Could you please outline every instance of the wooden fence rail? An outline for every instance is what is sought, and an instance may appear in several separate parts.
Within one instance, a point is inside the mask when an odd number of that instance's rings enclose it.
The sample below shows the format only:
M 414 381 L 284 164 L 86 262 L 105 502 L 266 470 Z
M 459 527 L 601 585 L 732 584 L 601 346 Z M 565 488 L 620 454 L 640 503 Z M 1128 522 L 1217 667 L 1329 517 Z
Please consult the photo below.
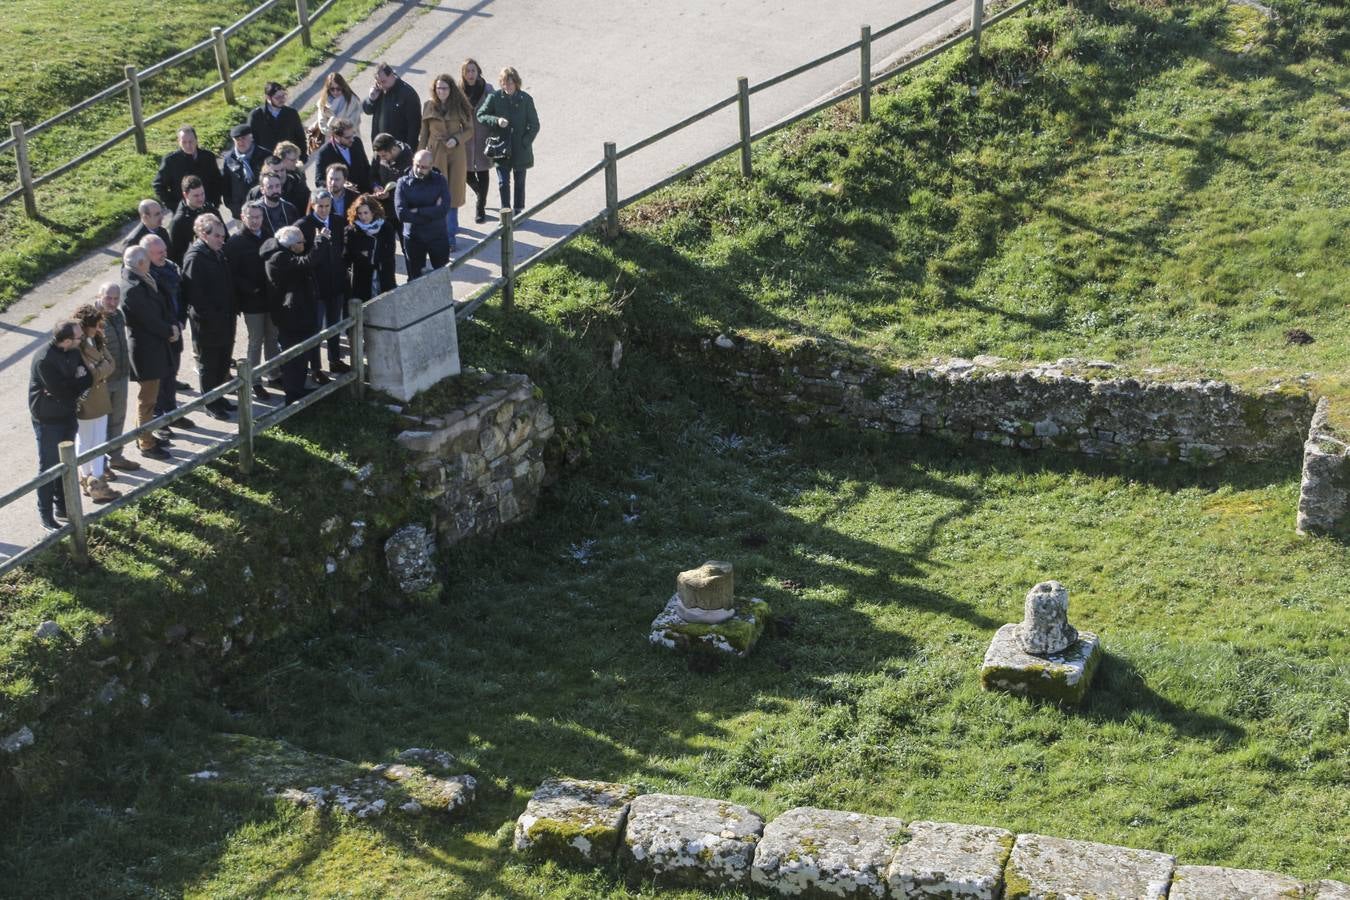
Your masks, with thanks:
M 225 28 L 213 28 L 206 39 L 140 71 L 127 64 L 124 70 L 127 77 L 29 129 L 20 122 L 11 123 L 11 137 L 0 142 L 0 152 L 14 149 L 19 183 L 17 187 L 0 195 L 0 207 L 22 196 L 28 217 L 38 217 L 35 189 L 101 155 L 127 138 L 135 136 L 137 153 L 146 154 L 145 128 L 180 112 L 223 89 L 227 102 L 234 104 L 233 81 L 263 62 L 275 52 L 297 37 L 301 37 L 305 47 L 310 46 L 310 27 L 329 10 L 336 0 L 327 0 L 311 12 L 304 0 L 296 0 L 297 25 L 232 72 L 228 66 L 228 38 L 281 4 L 283 0 L 268 0 Z M 129 96 L 132 126 L 48 172 L 35 176 L 30 165 L 27 143 L 31 138 L 100 103 L 125 95 Z M 145 117 L 141 109 L 141 90 L 146 80 L 212 49 L 220 78 L 210 85 L 158 112 Z
M 1019 0 L 991 17 L 983 18 L 984 3 L 976 3 L 973 26 L 879 74 L 872 72 L 870 53 L 875 40 L 960 0 L 941 0 L 875 33 L 864 26 L 859 40 L 753 86 L 740 77 L 736 93 L 620 151 L 606 141 L 602 158 L 563 187 L 517 217 L 502 209 L 499 225 L 448 266 L 454 271 L 481 255 L 493 241 L 500 241 L 502 274 L 459 303 L 450 298 L 458 321 L 469 317 L 499 292 L 507 309 L 514 304 L 514 285 L 522 273 L 555 255 L 579 236 L 601 227 L 609 234 L 617 230 L 618 212 L 740 150 L 742 173 L 751 176 L 751 144 L 852 97 L 868 97 L 873 89 L 951 49 L 1030 4 L 1034 0 Z M 174 411 L 77 455 L 63 445 L 62 462 L 0 497 L 0 509 L 53 481 L 62 480 L 67 510 L 74 513 L 70 523 L 0 563 L 1 575 L 70 535 L 75 559 L 86 559 L 88 524 L 239 446 L 239 470 L 246 475 L 253 469 L 253 437 L 351 384 L 359 397 L 364 389 L 364 322 L 366 306 L 381 299 L 364 302 L 352 300 L 349 316 L 252 370 L 245 359 L 236 362 L 236 377 Z M 179 417 L 232 393 L 239 398 L 238 432 L 146 482 L 111 503 L 84 512 L 78 486 L 77 465 L 125 445 Z M 627 197 L 619 198 L 618 161 L 733 105 L 738 106 L 738 139 Z M 287 361 L 344 332 L 352 346 L 353 369 L 299 401 L 253 418 L 251 403 L 252 384 Z M 859 83 L 758 130 L 750 129 L 749 102 L 753 94 L 855 51 L 860 53 Z M 523 222 L 601 173 L 605 174 L 605 207 L 559 239 L 517 265 L 514 256 L 514 230 Z M 328 0 L 309 15 L 310 23 L 328 9 L 335 0 Z M 272 50 L 301 33 L 303 24 L 272 45 Z M 16 123 L 14 146 L 22 152 L 24 133 Z M 115 139 L 120 140 L 135 132 L 134 126 Z M 297 9 L 303 11 L 305 0 L 297 0 Z M 222 88 L 222 80 L 207 91 Z M 244 66 L 255 65 L 261 55 Z

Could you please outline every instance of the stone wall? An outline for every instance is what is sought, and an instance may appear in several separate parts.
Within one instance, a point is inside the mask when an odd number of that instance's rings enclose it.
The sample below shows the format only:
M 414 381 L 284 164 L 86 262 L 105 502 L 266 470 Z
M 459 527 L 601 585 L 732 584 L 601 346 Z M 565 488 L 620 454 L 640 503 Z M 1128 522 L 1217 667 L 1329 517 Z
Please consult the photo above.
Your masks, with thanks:
M 769 822 L 749 808 L 721 800 L 665 794 L 644 794 L 626 784 L 554 778 L 541 784 L 515 825 L 513 847 L 526 855 L 584 866 L 618 865 L 631 880 L 651 879 L 659 885 L 717 891 L 759 889 L 790 897 L 901 898 L 933 897 L 1020 900 L 1055 897 L 1143 898 L 1154 900 L 1217 900 L 1241 897 L 1294 897 L 1306 900 L 1348 900 L 1350 884 L 1329 880 L 1307 882 L 1275 872 L 1182 864 L 1171 854 L 1035 834 L 1019 834 L 995 827 L 900 819 L 809 807 L 792 808 Z
M 414 454 L 421 491 L 432 501 L 438 541 L 445 547 L 470 536 L 487 534 L 532 512 L 545 476 L 544 448 L 554 429 L 553 418 L 526 375 L 486 373 L 466 368 L 460 385 L 469 391 L 467 399 L 449 402 L 445 412 L 418 417 L 404 416 L 408 427 L 396 437 L 399 444 Z
M 1343 435 L 1338 435 L 1329 423 L 1329 401 L 1323 397 L 1318 404 L 1304 445 L 1303 468 L 1296 528 L 1299 534 L 1316 533 L 1350 535 L 1350 444 Z
M 1253 393 L 1216 381 L 1147 382 L 1131 377 L 1112 377 L 1113 363 L 1064 359 L 1052 364 L 1018 366 L 996 357 L 936 361 L 930 366 L 907 366 L 889 370 L 851 358 L 843 349 L 810 340 L 785 349 L 721 335 L 677 349 L 753 402 L 786 412 L 800 423 L 844 423 L 898 433 L 931 434 L 957 440 L 974 440 L 1027 450 L 1054 449 L 1105 458 L 1163 463 L 1177 461 L 1209 466 L 1225 459 L 1247 462 L 1296 457 L 1315 408 L 1307 391 L 1296 385 L 1275 385 Z

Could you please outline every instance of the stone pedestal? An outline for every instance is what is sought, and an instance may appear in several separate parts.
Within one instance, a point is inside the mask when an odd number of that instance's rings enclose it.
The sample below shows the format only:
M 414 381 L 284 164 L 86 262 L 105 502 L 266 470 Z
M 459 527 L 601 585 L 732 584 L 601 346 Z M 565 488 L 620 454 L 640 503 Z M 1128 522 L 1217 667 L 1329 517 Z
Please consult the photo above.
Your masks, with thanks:
M 516 851 L 569 864 L 604 865 L 612 860 L 622 834 L 631 802 L 638 794 L 637 789 L 623 784 L 567 779 L 546 779 L 535 792 L 516 824 L 513 845 Z
M 1238 869 L 1210 866 L 1180 866 L 1175 870 L 1168 900 L 1250 900 L 1254 898 L 1298 898 L 1304 896 L 1302 883 L 1292 877 L 1267 871 Z
M 1017 639 L 1025 651 L 1036 656 L 1047 656 L 1060 653 L 1078 640 L 1077 631 L 1067 621 L 1069 595 L 1067 590 L 1057 581 L 1047 581 L 1035 585 L 1028 593 L 1024 602 L 1024 619 L 1016 628 Z
M 1074 897 L 1102 900 L 1160 900 L 1168 896 L 1168 888 L 1175 865 L 1175 858 L 1166 854 L 1083 841 L 1076 841 L 1033 834 L 1023 834 L 1017 838 L 1005 872 L 1005 900 L 1045 900 Z
M 805 807 L 786 811 L 766 827 L 755 856 L 752 872 L 753 883 L 786 896 L 882 899 L 887 897 L 887 869 L 897 849 L 905 838 L 904 823 L 900 819 Z
M 764 819 L 746 807 L 718 800 L 662 794 L 641 795 L 632 801 L 623 840 L 620 846 L 620 858 L 630 875 L 639 878 L 653 878 L 658 884 L 697 887 L 713 890 L 735 888 L 748 882 L 756 847 L 764 828 Z
M 431 272 L 377 298 L 366 310 L 364 335 L 370 386 L 405 402 L 445 378 L 459 374 L 460 365 L 450 269 L 446 267 Z
M 687 652 L 711 652 L 746 657 L 761 637 L 770 615 L 770 607 L 766 601 L 756 598 L 738 602 L 727 619 L 713 623 L 690 622 L 681 614 L 681 598 L 677 593 L 671 597 L 664 609 L 652 622 L 649 640 L 654 645 Z
M 1102 655 L 1097 636 L 1090 632 L 1078 632 L 1078 641 L 1061 653 L 1047 657 L 1033 656 L 1024 650 L 1016 634 L 1017 624 L 1009 624 L 1001 627 L 993 639 L 985 655 L 981 671 L 981 686 L 987 690 L 1000 690 L 1026 696 L 1036 696 L 1072 705 L 1080 703 L 1088 688 Z
M 1002 896 L 1004 867 L 1015 840 L 1013 833 L 999 828 L 930 822 L 913 822 L 908 829 L 911 839 L 897 850 L 888 870 L 888 880 L 892 898 L 899 900 L 942 897 L 951 900 L 997 900 Z
M 712 624 L 725 621 L 734 615 L 734 571 L 731 563 L 718 561 L 708 561 L 698 568 L 681 572 L 677 577 L 678 612 L 685 621 L 693 623 Z

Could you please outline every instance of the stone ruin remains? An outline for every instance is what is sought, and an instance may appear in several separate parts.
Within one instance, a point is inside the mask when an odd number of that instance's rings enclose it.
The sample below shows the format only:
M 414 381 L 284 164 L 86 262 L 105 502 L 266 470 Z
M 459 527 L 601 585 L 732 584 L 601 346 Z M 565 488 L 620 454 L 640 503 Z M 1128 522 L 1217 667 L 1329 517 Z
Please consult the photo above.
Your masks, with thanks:
M 737 603 L 734 590 L 734 566 L 729 562 L 709 560 L 700 567 L 678 573 L 675 593 L 652 624 L 648 639 L 654 645 L 687 652 L 710 652 L 746 657 L 764 632 L 770 614 L 769 605 L 759 597 Z
M 987 690 L 999 690 L 1026 696 L 1036 696 L 1073 705 L 1080 703 L 1089 686 L 1101 656 L 1099 641 L 1094 633 L 1077 631 L 1067 620 L 1069 596 L 1067 589 L 1056 580 L 1036 584 L 1026 595 L 1023 622 L 1003 625 L 995 635 L 985 655 L 981 672 L 981 686 Z

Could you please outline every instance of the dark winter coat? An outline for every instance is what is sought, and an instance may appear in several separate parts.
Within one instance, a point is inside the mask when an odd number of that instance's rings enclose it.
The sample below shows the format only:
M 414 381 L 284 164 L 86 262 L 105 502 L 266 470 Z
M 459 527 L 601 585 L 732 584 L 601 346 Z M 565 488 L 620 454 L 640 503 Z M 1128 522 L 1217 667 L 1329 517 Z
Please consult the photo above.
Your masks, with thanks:
M 127 327 L 124 313 L 120 307 L 113 313 L 104 312 L 104 330 L 107 349 L 114 362 L 114 368 L 108 380 L 114 382 L 127 379 L 130 374 L 130 360 Z
M 29 401 L 30 415 L 37 421 L 75 424 L 80 395 L 93 385 L 93 377 L 87 366 L 84 375 L 77 374 L 77 369 L 85 363 L 78 349 L 61 350 L 53 340 L 34 355 L 30 369 Z
M 172 261 L 166 259 L 162 265 L 157 266 L 152 263 L 150 269 L 150 274 L 159 292 L 166 300 L 171 313 L 175 320 L 181 325 L 186 322 L 185 311 L 180 302 L 180 297 L 182 276 L 180 267 Z
M 248 198 L 250 190 L 258 184 L 263 162 L 268 158 L 268 151 L 255 143 L 249 152 L 242 159 L 232 150 L 222 156 L 222 173 L 225 184 L 225 204 L 235 218 L 239 218 L 241 208 Z M 244 161 L 249 169 L 245 170 Z
M 307 141 L 303 124 L 297 110 L 289 106 L 282 107 L 278 115 L 274 117 L 269 111 L 267 103 L 251 110 L 248 123 L 252 130 L 255 146 L 259 146 L 269 151 L 274 151 L 278 144 L 284 141 L 294 143 L 300 150 L 302 163 L 307 159 Z
M 226 240 L 224 252 L 231 271 L 236 309 L 243 314 L 270 313 L 268 284 L 264 263 L 259 251 L 267 237 L 265 230 L 257 236 L 247 231 L 242 231 Z
M 297 254 L 279 244 L 273 237 L 262 244 L 261 252 L 270 287 L 273 319 L 279 328 L 292 335 L 316 333 L 318 316 L 318 293 L 313 269 L 318 259 L 313 249 L 304 254 Z
M 513 169 L 529 169 L 534 163 L 532 144 L 540 129 L 533 99 L 522 90 L 517 90 L 511 95 L 500 89 L 488 95 L 479 107 L 477 115 L 478 121 L 488 126 L 492 135 L 507 134 L 509 139 L 510 155 L 508 159 L 494 161 L 497 165 L 508 166 Z M 497 123 L 498 118 L 506 118 L 510 122 L 506 129 L 500 128 Z
M 351 278 L 351 296 L 364 300 L 370 300 L 376 292 L 372 290 L 373 279 L 377 276 L 379 283 L 378 292 L 383 293 L 395 288 L 395 252 L 397 227 L 391 219 L 386 218 L 378 232 L 373 236 L 368 235 L 355 224 L 348 225 L 345 238 L 345 256 L 350 266 Z
M 153 229 L 148 229 L 143 222 L 138 222 L 137 226 L 126 239 L 123 244 L 123 249 L 138 245 L 141 240 L 148 235 L 153 234 L 160 237 L 164 241 L 167 247 L 170 241 L 169 231 L 162 224 Z
M 314 276 L 320 298 L 347 297 L 348 282 L 344 251 L 345 230 L 341 222 L 330 216 L 327 226 L 330 231 L 330 239 L 320 242 L 317 235 L 324 225 L 311 213 L 295 223 L 305 236 L 306 246 L 311 249 L 309 255 L 314 257 Z
M 192 326 L 193 340 L 205 346 L 233 346 L 235 338 L 236 312 L 232 274 L 224 253 L 213 250 L 201 239 L 193 242 L 186 253 L 183 267 L 182 302 Z
M 382 133 L 388 133 L 405 144 L 416 145 L 420 129 L 422 106 L 420 98 L 415 89 L 400 78 L 391 89 L 373 100 L 366 98 L 362 104 L 363 112 L 371 117 L 371 139 Z
M 332 140 L 326 141 L 321 147 L 316 157 L 314 182 L 317 187 L 324 187 L 327 167 L 334 163 L 342 163 L 348 166 L 348 181 L 358 186 L 360 191 L 364 193 L 372 188 L 371 173 L 371 162 L 359 137 L 354 139 L 348 151 L 352 159 L 349 164 Z
M 445 177 L 434 170 L 428 176 L 419 179 L 411 173 L 398 179 L 395 197 L 396 212 L 403 229 L 405 238 L 410 236 L 425 240 L 448 236 L 446 219 L 450 206 L 450 192 Z
M 216 210 L 210 206 L 193 209 L 184 204 L 174 214 L 169 224 L 168 254 L 170 259 L 181 266 L 186 251 L 195 238 L 194 225 L 196 219 L 205 214 L 215 214 Z
M 216 156 L 209 151 L 199 147 L 195 157 L 189 157 L 179 149 L 164 157 L 152 184 L 153 191 L 166 210 L 175 211 L 182 203 L 182 179 L 189 175 L 196 175 L 201 178 L 205 190 L 207 206 L 214 209 L 220 206 L 223 194 L 223 182 Z
M 171 375 L 173 371 L 170 341 L 176 322 L 168 299 L 158 290 L 132 270 L 123 266 L 121 280 L 124 314 L 127 321 L 131 363 L 131 378 L 136 381 L 160 379 Z

